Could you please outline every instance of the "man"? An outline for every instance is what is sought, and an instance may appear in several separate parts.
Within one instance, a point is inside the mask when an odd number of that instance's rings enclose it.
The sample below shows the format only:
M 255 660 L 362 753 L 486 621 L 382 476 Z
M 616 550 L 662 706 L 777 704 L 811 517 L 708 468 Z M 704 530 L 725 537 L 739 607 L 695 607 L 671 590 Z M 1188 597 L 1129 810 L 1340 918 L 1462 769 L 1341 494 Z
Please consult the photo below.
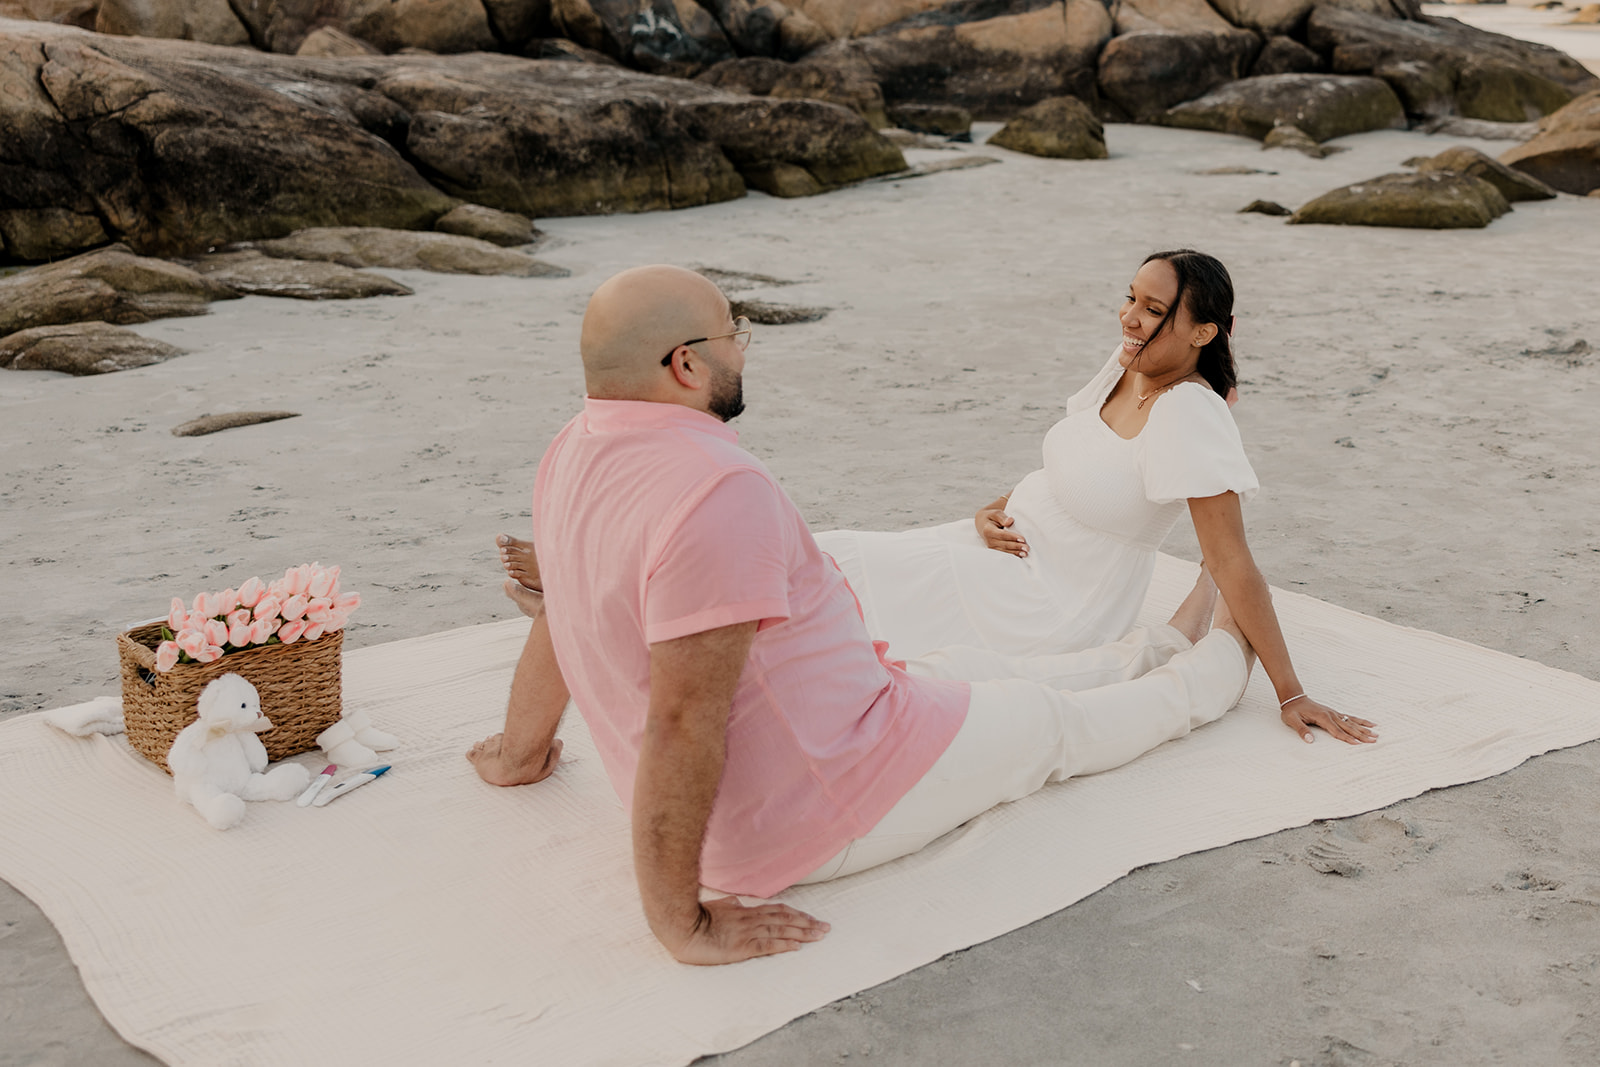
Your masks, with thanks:
M 535 619 L 514 677 L 504 730 L 467 754 L 485 781 L 502 786 L 538 782 L 555 771 L 562 743 L 554 736 L 570 694 L 584 715 L 613 785 L 631 813 L 636 874 L 649 927 L 679 961 L 708 965 L 790 950 L 825 936 L 828 924 L 781 904 L 745 907 L 733 896 L 700 902 L 701 887 L 765 898 L 793 884 L 840 876 L 910 853 L 994 805 L 1022 797 L 1049 781 L 1114 767 L 1221 714 L 1238 701 L 1251 668 L 1248 647 L 1222 607 L 1208 635 L 1216 591 L 1205 574 L 1169 626 L 1137 631 L 1114 645 L 1081 653 L 1019 660 L 972 647 L 941 650 L 907 666 L 889 662 L 867 635 L 854 594 L 774 479 L 723 424 L 741 411 L 746 322 L 730 320 L 729 303 L 709 280 L 678 267 L 654 266 L 625 271 L 599 287 L 586 310 L 580 342 L 588 392 L 584 410 L 557 435 L 540 464 L 533 498 L 533 546 L 503 537 L 514 597 Z

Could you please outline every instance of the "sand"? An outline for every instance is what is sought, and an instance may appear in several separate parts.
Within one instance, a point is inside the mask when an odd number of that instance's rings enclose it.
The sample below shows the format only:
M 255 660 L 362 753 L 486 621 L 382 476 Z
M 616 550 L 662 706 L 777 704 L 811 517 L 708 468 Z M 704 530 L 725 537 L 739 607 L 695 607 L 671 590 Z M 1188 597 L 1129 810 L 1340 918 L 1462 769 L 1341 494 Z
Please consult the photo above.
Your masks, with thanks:
M 741 439 L 775 471 L 814 527 L 898 528 L 966 516 L 1038 465 L 1040 437 L 1117 341 L 1114 313 L 1129 275 L 1149 250 L 1194 245 L 1222 257 L 1237 281 L 1243 400 L 1234 412 L 1265 489 L 1247 510 L 1250 541 L 1269 581 L 1365 612 L 1600 677 L 1600 437 L 1593 432 L 1600 354 L 1562 356 L 1580 339 L 1600 348 L 1600 202 L 1572 197 L 1522 206 L 1484 230 L 1444 232 L 1293 226 L 1236 210 L 1257 197 L 1292 205 L 1464 140 L 1393 131 L 1343 139 L 1350 150 L 1320 162 L 1225 135 L 1113 125 L 1110 161 L 1043 161 L 977 145 L 1002 164 L 786 202 L 762 196 L 670 214 L 540 221 L 552 237 L 538 254 L 573 270 L 569 280 L 469 278 L 395 271 L 418 295 L 322 305 L 251 297 L 137 329 L 192 351 L 166 364 L 97 378 L 0 374 L 7 657 L 0 710 L 23 713 L 114 691 L 116 630 L 165 611 L 167 600 L 313 559 L 345 566 L 345 584 L 367 597 L 347 636 L 355 647 L 506 616 L 491 537 L 527 528 L 527 494 L 539 451 L 581 400 L 574 341 L 587 292 L 618 268 L 660 260 L 792 279 L 741 294 L 833 309 L 820 323 L 757 329 L 749 360 Z M 1378 815 L 1307 827 L 1142 869 L 1062 913 L 819 1011 L 723 1059 L 730 1064 L 996 1062 L 1361 1064 L 1594 1063 L 1600 1043 L 1600 744 L 1541 757 L 1502 777 L 1409 800 Z M 0 885 L 0 1064 L 118 1064 L 146 1061 L 100 1021 L 48 924 L 25 899 Z M 168 429 L 202 413 L 287 408 L 303 417 L 199 438 L 173 438 Z M 1181 526 L 1167 550 L 1195 559 L 1192 534 Z M 1272 173 L 1201 174 L 1225 166 Z

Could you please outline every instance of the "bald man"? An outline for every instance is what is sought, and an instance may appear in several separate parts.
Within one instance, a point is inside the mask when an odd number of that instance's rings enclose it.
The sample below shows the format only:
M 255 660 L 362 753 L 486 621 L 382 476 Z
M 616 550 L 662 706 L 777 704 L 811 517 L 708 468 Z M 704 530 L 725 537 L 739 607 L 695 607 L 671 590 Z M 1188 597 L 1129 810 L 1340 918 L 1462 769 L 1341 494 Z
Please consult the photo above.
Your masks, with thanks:
M 649 928 L 679 961 L 708 965 L 796 949 L 825 935 L 828 924 L 783 904 L 744 905 L 733 895 L 701 902 L 701 888 L 768 898 L 791 885 L 842 876 L 911 853 L 994 805 L 1017 799 L 1051 781 L 1112 768 L 1227 711 L 1242 694 L 1252 659 L 1242 635 L 1217 600 L 1206 574 L 1168 625 L 1135 631 L 1116 644 L 1080 653 L 1022 659 L 973 648 L 943 649 L 906 665 L 889 660 L 867 633 L 853 592 L 774 479 L 725 424 L 742 410 L 742 372 L 750 331 L 713 284 L 689 270 L 654 265 L 627 271 L 601 285 L 586 310 L 580 343 L 588 393 L 583 410 L 556 436 L 540 463 L 533 494 L 533 543 L 503 537 L 511 594 L 534 621 L 513 679 L 504 730 L 467 753 L 484 780 L 502 786 L 537 783 L 556 771 L 562 744 L 555 736 L 569 696 L 583 714 L 612 784 L 631 816 L 636 875 Z

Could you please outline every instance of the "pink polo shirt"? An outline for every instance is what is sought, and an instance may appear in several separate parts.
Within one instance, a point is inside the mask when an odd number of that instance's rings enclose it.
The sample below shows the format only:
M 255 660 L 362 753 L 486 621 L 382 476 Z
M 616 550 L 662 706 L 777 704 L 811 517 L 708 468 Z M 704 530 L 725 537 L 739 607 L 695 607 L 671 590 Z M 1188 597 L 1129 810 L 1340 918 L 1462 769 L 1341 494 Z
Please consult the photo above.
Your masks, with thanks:
M 712 810 L 702 854 L 701 881 L 723 891 L 768 897 L 800 879 L 875 825 L 943 753 L 964 720 L 971 693 L 967 684 L 914 677 L 886 661 L 867 634 L 856 598 L 832 559 L 820 551 L 799 512 L 760 461 L 737 446 L 737 433 L 709 415 L 675 404 L 587 399 L 585 409 L 557 435 L 540 464 L 533 500 L 533 524 L 554 651 L 621 802 L 631 809 L 639 751 L 649 704 L 649 644 L 756 619 L 759 625 L 732 703 L 723 776 Z

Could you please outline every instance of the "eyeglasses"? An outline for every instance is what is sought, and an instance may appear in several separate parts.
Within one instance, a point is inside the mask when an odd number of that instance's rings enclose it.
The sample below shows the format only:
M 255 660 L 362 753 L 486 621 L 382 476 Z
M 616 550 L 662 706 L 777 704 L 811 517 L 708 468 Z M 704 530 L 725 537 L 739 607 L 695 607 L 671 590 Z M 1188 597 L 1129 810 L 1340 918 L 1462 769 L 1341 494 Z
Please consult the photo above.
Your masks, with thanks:
M 734 338 L 741 352 L 747 349 L 752 336 L 752 329 L 750 321 L 747 317 L 741 316 L 734 320 L 734 330 L 728 333 L 688 340 L 682 343 L 662 358 L 661 364 L 664 368 L 670 365 L 673 352 L 679 347 L 693 345 L 707 341 L 730 337 Z

